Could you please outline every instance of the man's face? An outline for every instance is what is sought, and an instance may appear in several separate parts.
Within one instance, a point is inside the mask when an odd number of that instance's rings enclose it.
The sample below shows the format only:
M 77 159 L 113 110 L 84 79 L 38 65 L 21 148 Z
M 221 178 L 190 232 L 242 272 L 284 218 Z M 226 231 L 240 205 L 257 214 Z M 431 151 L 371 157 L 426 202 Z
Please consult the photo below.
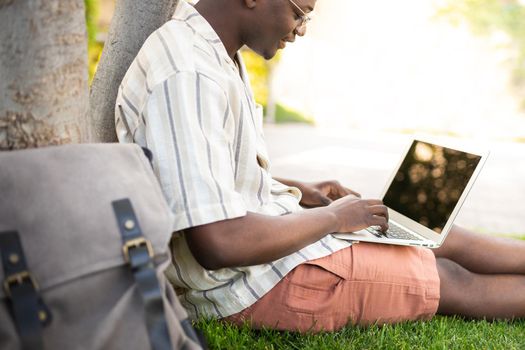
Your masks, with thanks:
M 283 49 L 286 45 L 286 43 L 295 41 L 296 35 L 303 36 L 306 31 L 305 14 L 307 15 L 315 8 L 316 0 L 263 0 L 260 4 L 258 22 L 253 24 L 254 27 L 246 41 L 246 45 L 266 59 L 272 58 L 276 53 L 278 49 Z

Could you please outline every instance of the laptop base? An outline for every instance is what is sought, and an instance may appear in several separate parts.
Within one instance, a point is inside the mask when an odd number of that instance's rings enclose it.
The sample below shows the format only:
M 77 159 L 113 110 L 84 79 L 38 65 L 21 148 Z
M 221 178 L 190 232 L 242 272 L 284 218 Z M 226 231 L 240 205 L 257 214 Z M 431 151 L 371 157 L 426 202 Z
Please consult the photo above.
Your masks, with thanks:
M 426 239 L 420 235 L 421 240 L 414 241 L 414 240 L 393 239 L 385 237 L 379 237 L 375 235 L 364 229 L 356 232 L 344 233 L 334 233 L 332 234 L 335 238 L 352 241 L 359 242 L 365 242 L 385 244 L 395 245 L 410 246 L 416 246 L 434 249 L 440 247 L 440 244 L 430 240 Z

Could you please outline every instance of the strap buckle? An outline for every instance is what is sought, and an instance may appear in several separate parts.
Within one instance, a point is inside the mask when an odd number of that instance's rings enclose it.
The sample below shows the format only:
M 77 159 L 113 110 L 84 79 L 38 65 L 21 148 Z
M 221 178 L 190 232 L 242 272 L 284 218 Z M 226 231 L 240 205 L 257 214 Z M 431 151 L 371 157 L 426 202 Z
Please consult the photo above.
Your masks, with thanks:
M 11 297 L 11 286 L 16 285 L 22 285 L 25 281 L 29 281 L 32 285 L 35 291 L 39 291 L 39 287 L 33 276 L 29 271 L 25 270 L 18 273 L 13 274 L 5 278 L 3 285 L 5 293 L 9 297 Z
M 132 239 L 128 241 L 124 244 L 122 248 L 125 261 L 128 263 L 130 262 L 130 258 L 129 253 L 130 249 L 134 249 L 145 246 L 147 250 L 149 256 L 151 259 L 154 255 L 153 248 L 151 242 L 143 237 L 137 237 L 139 238 Z

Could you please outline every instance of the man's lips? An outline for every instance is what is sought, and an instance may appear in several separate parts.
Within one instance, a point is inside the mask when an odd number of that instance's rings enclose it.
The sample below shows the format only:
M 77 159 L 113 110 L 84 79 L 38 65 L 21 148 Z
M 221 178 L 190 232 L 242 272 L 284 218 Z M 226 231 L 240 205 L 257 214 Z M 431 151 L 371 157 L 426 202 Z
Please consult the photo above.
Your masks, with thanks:
M 280 40 L 279 44 L 279 48 L 282 49 L 284 49 L 286 46 L 286 42 L 282 40 Z

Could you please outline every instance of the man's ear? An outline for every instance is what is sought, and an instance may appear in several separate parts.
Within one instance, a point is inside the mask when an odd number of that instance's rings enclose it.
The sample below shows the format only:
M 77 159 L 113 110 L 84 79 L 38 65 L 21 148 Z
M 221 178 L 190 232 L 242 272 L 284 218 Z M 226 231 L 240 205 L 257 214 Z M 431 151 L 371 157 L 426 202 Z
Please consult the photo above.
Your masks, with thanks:
M 247 8 L 252 9 L 256 7 L 257 0 L 243 0 Z

